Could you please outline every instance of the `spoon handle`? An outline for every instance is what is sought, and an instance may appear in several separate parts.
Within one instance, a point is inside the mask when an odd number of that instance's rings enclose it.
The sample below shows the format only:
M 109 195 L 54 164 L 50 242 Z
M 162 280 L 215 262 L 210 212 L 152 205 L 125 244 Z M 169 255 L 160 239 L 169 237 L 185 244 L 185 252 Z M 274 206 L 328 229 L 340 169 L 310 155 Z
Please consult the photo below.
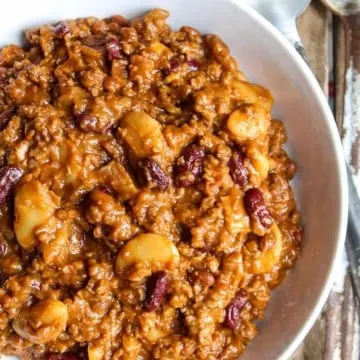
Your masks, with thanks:
M 295 41 L 293 44 L 293 45 L 297 51 L 302 57 L 305 61 L 305 62 L 309 64 L 309 62 L 306 54 L 305 51 L 302 41 L 301 40 L 299 41 Z
M 292 22 L 294 23 L 288 25 L 281 29 L 280 30 L 287 39 L 293 46 L 305 61 L 308 65 L 309 63 L 304 47 L 304 46 L 297 30 L 295 22 Z

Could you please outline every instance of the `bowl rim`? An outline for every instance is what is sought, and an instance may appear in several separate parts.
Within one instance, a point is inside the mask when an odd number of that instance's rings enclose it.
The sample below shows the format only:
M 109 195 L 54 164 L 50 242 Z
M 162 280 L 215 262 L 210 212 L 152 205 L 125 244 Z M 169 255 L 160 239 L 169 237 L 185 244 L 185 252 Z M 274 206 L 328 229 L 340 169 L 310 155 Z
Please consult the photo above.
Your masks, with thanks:
M 340 190 L 339 209 L 339 223 L 335 253 L 330 264 L 328 273 L 325 281 L 320 291 L 316 302 L 310 312 L 310 314 L 306 321 L 293 339 L 278 356 L 278 360 L 287 360 L 294 353 L 310 330 L 319 316 L 332 290 L 337 268 L 337 264 L 341 261 L 342 255 L 345 250 L 344 246 L 346 237 L 349 201 L 348 196 L 348 185 L 345 158 L 340 137 L 333 114 L 326 98 L 317 80 L 308 65 L 279 30 L 275 27 L 264 17 L 248 4 L 244 3 L 240 0 L 221 0 L 229 2 L 240 8 L 244 13 L 255 21 L 262 29 L 270 34 L 284 49 L 289 57 L 299 69 L 305 80 L 309 84 L 320 107 L 323 114 L 324 123 L 327 127 L 328 132 L 335 149 L 335 154 L 334 163 L 337 168 L 339 179 Z

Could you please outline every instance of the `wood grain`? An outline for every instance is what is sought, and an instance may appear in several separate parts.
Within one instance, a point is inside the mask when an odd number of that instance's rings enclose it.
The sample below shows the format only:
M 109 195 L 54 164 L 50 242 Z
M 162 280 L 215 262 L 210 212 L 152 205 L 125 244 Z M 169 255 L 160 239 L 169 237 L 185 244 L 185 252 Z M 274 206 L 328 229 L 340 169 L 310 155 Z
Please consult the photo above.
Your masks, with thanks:
M 298 20 L 298 29 L 303 42 L 310 66 L 318 80 L 326 95 L 328 95 L 329 67 L 329 55 L 328 51 L 329 35 L 328 23 L 331 15 L 323 5 L 318 1 L 313 1 L 311 5 Z M 326 319 L 326 315 L 322 315 L 316 322 L 303 343 L 294 355 L 292 360 L 316 360 L 325 359 L 324 356 L 328 350 L 326 350 L 326 344 L 330 339 L 328 338 L 334 336 L 332 330 L 329 334 L 326 330 L 327 324 Z
M 328 22 L 331 15 L 323 5 L 318 1 L 313 1 L 311 5 L 298 20 L 298 29 L 303 42 L 310 66 L 318 80 L 326 95 L 328 94 L 329 68 L 329 56 L 328 49 L 329 37 Z M 329 336 L 333 336 L 333 332 L 326 333 L 326 316 L 322 315 L 317 321 L 301 346 L 294 355 L 292 360 L 317 360 L 324 359 L 326 345 Z
M 330 14 L 320 1 L 313 1 L 311 5 L 298 20 L 298 28 L 303 42 L 310 66 L 326 94 L 328 93 L 328 76 L 329 72 L 328 45 L 328 35 L 329 37 L 328 24 Z
M 344 282 L 344 293 L 333 291 L 322 314 L 315 324 L 303 343 L 291 360 L 359 360 L 359 355 L 356 350 L 357 332 L 357 305 L 355 301 L 350 279 L 348 274 Z M 333 56 L 335 64 L 334 72 L 335 88 L 335 112 L 339 130 L 341 131 L 344 112 L 344 105 L 345 79 L 344 75 L 348 66 L 345 54 L 345 36 L 347 32 L 343 22 L 339 19 L 333 18 L 334 27 L 333 32 L 334 54 L 329 54 L 329 30 L 328 25 L 332 15 L 328 12 L 320 2 L 314 0 L 309 8 L 299 19 L 298 26 L 311 67 L 326 95 L 328 95 L 329 67 L 329 56 Z
M 349 20 L 354 22 L 347 27 L 342 20 L 331 15 L 318 0 L 314 0 L 309 8 L 299 19 L 298 26 L 311 67 L 324 91 L 328 96 L 329 64 L 329 56 L 333 56 L 334 62 L 335 100 L 335 116 L 340 133 L 343 133 L 344 103 L 344 94 L 346 90 L 345 74 L 349 66 L 349 56 L 346 52 L 348 47 L 350 25 L 359 29 L 355 36 L 360 36 L 360 17 Z M 344 282 L 344 288 L 342 292 L 333 291 L 330 296 L 322 314 L 315 324 L 303 343 L 291 360 L 359 360 L 359 337 L 358 316 L 359 308 L 354 295 L 350 277 L 347 273 Z M 332 32 L 334 54 L 329 54 L 329 38 L 328 23 L 332 18 L 333 27 Z M 351 49 L 352 53 L 357 52 L 360 66 L 360 46 Z
M 347 31 L 346 36 L 347 34 L 345 45 L 346 46 L 345 50 L 347 57 L 347 61 L 352 68 L 352 77 L 350 81 L 346 86 L 351 88 L 352 93 L 351 106 L 352 116 L 351 123 L 356 124 L 360 118 L 360 110 L 358 109 L 360 98 L 359 92 L 360 92 L 359 78 L 360 70 L 360 14 L 344 18 L 345 28 Z M 351 158 L 349 161 L 356 174 L 360 172 L 360 132 L 357 126 L 353 126 L 354 137 L 354 141 L 351 147 Z
M 309 64 L 325 93 L 328 94 L 329 68 L 329 57 L 328 50 L 329 36 L 328 23 L 330 15 L 326 8 L 318 1 L 313 1 L 310 6 L 298 20 L 298 29 L 305 48 L 306 54 L 309 60 Z M 326 325 L 325 316 L 322 315 L 316 322 L 303 343 L 295 353 L 291 360 L 317 360 L 324 359 L 326 338 Z
M 346 70 L 349 66 L 348 61 L 348 57 L 346 54 L 346 41 L 348 29 L 345 28 L 345 24 L 341 18 L 335 17 L 334 20 L 334 54 L 335 66 L 334 70 L 335 82 L 335 116 L 336 120 L 341 136 L 343 136 L 344 103 L 345 85 L 345 78 Z

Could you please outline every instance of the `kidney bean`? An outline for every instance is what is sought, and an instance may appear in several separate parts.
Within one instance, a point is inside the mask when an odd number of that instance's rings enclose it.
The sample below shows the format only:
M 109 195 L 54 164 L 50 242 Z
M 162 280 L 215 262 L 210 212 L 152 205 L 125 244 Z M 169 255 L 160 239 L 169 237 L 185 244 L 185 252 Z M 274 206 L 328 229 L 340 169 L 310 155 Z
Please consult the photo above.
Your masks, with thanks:
M 53 353 L 49 353 L 47 356 L 47 360 L 81 360 L 81 357 L 78 355 L 74 353 L 70 353 L 70 352 L 68 353 L 61 354 Z
M 9 195 L 12 191 L 15 185 L 21 177 L 23 173 L 23 170 L 17 167 L 10 165 L 8 165 L 0 169 L 0 204 L 1 204 L 5 203 L 8 198 Z
M 265 205 L 264 199 L 261 191 L 257 188 L 251 188 L 245 192 L 244 199 L 244 203 L 245 209 L 248 215 L 252 218 L 257 221 L 266 229 L 270 227 L 273 223 L 273 219 L 269 211 Z
M 166 294 L 168 286 L 168 277 L 165 271 L 158 271 L 149 277 L 147 281 L 146 290 L 146 297 L 144 302 L 144 306 L 145 310 L 150 312 L 155 311 L 160 307 Z
M 227 328 L 233 330 L 237 328 L 241 320 L 240 315 L 243 308 L 246 304 L 248 302 L 248 298 L 247 294 L 244 290 L 240 290 L 235 296 L 230 303 L 226 309 L 226 313 L 225 318 L 223 325 Z
M 64 38 L 69 32 L 70 34 L 70 29 L 67 23 L 65 22 L 61 22 L 54 27 L 55 36 L 59 38 Z
M 15 107 L 14 106 L 10 106 L 9 108 L 3 111 L 0 115 L 0 131 L 4 129 L 7 125 L 11 119 L 15 111 Z
M 234 182 L 241 186 L 243 186 L 247 183 L 248 177 L 248 172 L 244 165 L 244 155 L 239 151 L 234 151 L 229 161 L 229 164 L 230 174 Z
M 191 59 L 187 61 L 188 67 L 189 70 L 191 71 L 195 71 L 199 70 L 200 66 L 200 62 L 198 60 L 194 59 Z
M 99 132 L 98 129 L 98 120 L 96 116 L 90 113 L 82 113 L 84 114 L 79 115 L 77 119 L 78 126 L 79 126 L 81 130 L 87 133 L 90 132 Z
M 119 43 L 117 39 L 113 38 L 112 38 L 108 40 L 106 46 L 108 53 L 108 58 L 110 61 L 114 60 L 122 58 L 121 57 L 121 48 Z
M 190 145 L 185 148 L 182 152 L 181 156 L 178 160 L 174 170 L 175 176 L 175 182 L 177 186 L 181 187 L 185 187 L 193 185 L 200 181 L 203 173 L 203 162 L 206 155 L 205 150 L 203 147 L 195 145 Z
M 157 162 L 150 158 L 146 159 L 144 159 L 139 161 L 139 168 L 143 171 L 146 181 L 151 184 L 152 183 L 159 187 L 160 189 L 164 190 L 168 187 L 170 182 L 168 176 L 163 170 Z
M 179 68 L 181 64 L 179 60 L 176 58 L 172 58 L 171 60 L 170 58 L 169 65 L 169 73 L 174 72 Z

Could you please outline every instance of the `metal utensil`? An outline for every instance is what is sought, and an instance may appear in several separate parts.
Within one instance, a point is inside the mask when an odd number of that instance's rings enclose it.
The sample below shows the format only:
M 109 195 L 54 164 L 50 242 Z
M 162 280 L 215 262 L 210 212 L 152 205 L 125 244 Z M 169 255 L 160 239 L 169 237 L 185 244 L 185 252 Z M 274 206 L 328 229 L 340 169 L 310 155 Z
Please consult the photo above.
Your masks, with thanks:
M 306 8 L 310 4 L 310 0 L 281 0 L 275 2 L 270 0 L 254 0 L 250 2 L 253 7 L 266 18 L 285 35 L 303 57 L 306 61 L 305 53 L 296 26 L 296 20 Z M 354 288 L 360 300 L 360 199 L 354 181 L 352 172 L 348 164 L 349 197 L 350 199 L 348 229 L 346 245 Z M 347 31 L 347 65 L 352 62 L 360 77 L 360 40 L 358 46 L 351 45 L 352 33 L 355 32 L 355 24 L 360 36 L 360 15 L 355 15 L 360 13 L 360 0 L 320 0 L 327 6 L 337 14 L 343 18 Z M 356 172 L 360 171 L 360 151 L 354 153 L 359 155 L 356 159 L 347 158 L 347 163 L 352 165 Z M 351 119 L 351 115 L 356 113 L 360 121 L 360 110 L 354 109 L 350 113 L 348 125 L 355 129 L 355 119 Z M 356 139 L 359 144 L 352 145 L 360 149 L 360 132 L 357 128 Z M 360 87 L 358 91 L 359 102 L 360 104 Z M 354 154 L 351 148 L 349 154 Z
M 254 8 L 282 32 L 287 39 L 291 42 L 296 49 L 306 61 L 305 51 L 296 26 L 296 20 L 305 10 L 310 4 L 311 0 L 279 0 L 275 1 L 269 0 L 250 0 L 249 3 Z

